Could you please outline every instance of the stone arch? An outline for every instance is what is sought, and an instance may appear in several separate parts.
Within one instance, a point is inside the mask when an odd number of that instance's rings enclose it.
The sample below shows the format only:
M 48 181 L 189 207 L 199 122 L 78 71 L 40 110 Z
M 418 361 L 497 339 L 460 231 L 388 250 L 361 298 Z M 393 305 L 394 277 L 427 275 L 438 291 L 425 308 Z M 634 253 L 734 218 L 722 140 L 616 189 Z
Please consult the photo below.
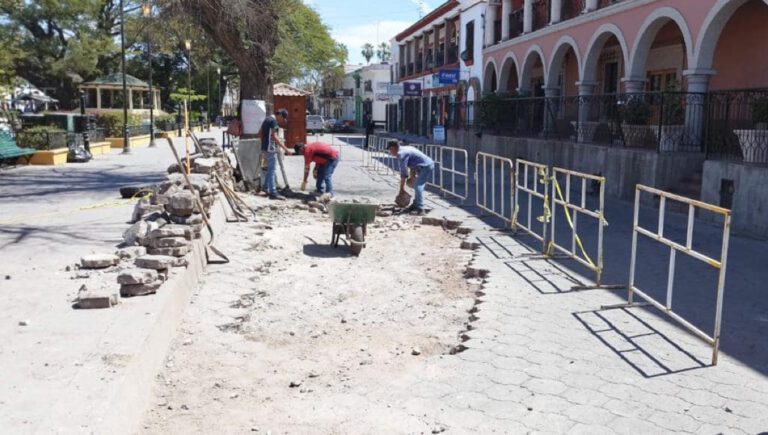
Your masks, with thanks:
M 651 47 L 659 31 L 670 21 L 674 22 L 683 36 L 685 47 L 685 53 L 688 65 L 690 66 L 693 58 L 693 42 L 690 30 L 684 18 L 680 12 L 670 7 L 662 7 L 653 11 L 645 20 L 641 27 L 635 40 L 627 66 L 625 75 L 628 80 L 645 80 L 645 68 Z
M 468 83 L 467 96 L 467 101 L 477 100 L 481 94 L 482 89 L 482 85 L 480 80 L 476 77 L 471 77 Z M 470 100 L 470 96 L 475 97 L 471 100 Z
M 599 58 L 605 44 L 611 37 L 615 37 L 618 41 L 622 52 L 622 59 L 624 66 L 628 65 L 628 57 L 629 53 L 625 39 L 620 29 L 615 24 L 604 24 L 595 31 L 587 46 L 581 67 L 580 77 L 582 82 L 587 83 L 593 83 L 596 79 L 596 70 Z
M 712 68 L 716 48 L 721 34 L 726 25 L 735 12 L 750 0 L 718 0 L 707 15 L 698 34 L 693 59 L 689 64 L 689 69 L 696 70 L 707 70 Z M 764 3 L 768 4 L 768 0 L 763 0 Z
M 497 87 L 494 83 L 497 83 L 497 79 L 498 75 L 496 69 L 496 65 L 494 59 L 490 58 L 486 63 L 484 70 L 483 80 L 484 88 L 484 93 L 489 94 L 495 92 Z
M 499 91 L 508 92 L 516 91 L 519 84 L 518 62 L 516 57 L 513 52 L 509 51 L 504 59 L 499 76 Z
M 547 77 L 547 66 L 545 62 L 545 58 L 544 53 L 540 46 L 534 43 L 528 50 L 524 58 L 524 62 L 520 70 L 519 83 L 520 83 L 519 88 L 522 94 L 531 91 L 529 87 L 532 76 L 532 72 L 536 59 L 539 58 L 543 71 L 543 76 Z
M 577 42 L 570 36 L 566 35 L 566 36 L 561 37 L 555 45 L 547 68 L 548 73 L 545 77 L 545 85 L 547 88 L 556 86 L 558 77 L 563 67 L 563 62 L 567 53 L 572 49 L 576 56 L 577 68 L 580 73 L 581 69 L 581 57 Z M 580 82 L 581 77 L 577 78 Z

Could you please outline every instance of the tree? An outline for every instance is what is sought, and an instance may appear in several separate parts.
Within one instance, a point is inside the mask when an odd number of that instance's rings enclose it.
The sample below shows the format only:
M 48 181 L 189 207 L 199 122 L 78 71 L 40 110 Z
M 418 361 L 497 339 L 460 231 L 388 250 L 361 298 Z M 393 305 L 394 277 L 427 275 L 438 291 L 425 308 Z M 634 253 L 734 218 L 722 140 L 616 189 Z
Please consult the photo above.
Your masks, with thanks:
M 371 43 L 367 43 L 362 46 L 362 50 L 361 53 L 364 58 L 365 58 L 367 63 L 370 63 L 371 58 L 375 57 L 374 56 L 374 47 Z
M 380 62 L 384 62 L 389 61 L 391 57 L 391 53 L 389 44 L 385 42 L 381 42 L 377 48 L 376 52 L 376 56 L 379 58 Z

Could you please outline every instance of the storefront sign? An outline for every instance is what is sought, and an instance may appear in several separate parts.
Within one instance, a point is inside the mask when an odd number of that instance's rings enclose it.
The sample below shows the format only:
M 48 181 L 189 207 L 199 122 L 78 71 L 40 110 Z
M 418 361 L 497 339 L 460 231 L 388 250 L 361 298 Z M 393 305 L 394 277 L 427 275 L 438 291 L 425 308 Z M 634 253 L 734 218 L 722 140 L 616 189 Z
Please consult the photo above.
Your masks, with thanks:
M 404 89 L 404 95 L 407 96 L 415 96 L 417 97 L 422 95 L 422 90 L 421 83 L 409 82 L 405 84 Z
M 445 127 L 441 125 L 437 125 L 433 127 L 433 140 L 438 143 L 444 143 L 446 139 L 445 136 Z
M 389 84 L 387 87 L 387 94 L 390 96 L 402 96 L 404 93 L 404 86 L 401 84 Z
M 441 70 L 438 74 L 439 83 L 442 85 L 454 85 L 458 84 L 459 78 L 459 69 L 450 69 L 448 70 Z

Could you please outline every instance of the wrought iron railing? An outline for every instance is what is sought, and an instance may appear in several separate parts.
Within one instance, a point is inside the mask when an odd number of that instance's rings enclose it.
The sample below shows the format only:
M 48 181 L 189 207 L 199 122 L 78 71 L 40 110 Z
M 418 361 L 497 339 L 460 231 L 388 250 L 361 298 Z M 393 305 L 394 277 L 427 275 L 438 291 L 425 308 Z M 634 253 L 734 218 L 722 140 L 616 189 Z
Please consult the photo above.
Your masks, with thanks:
M 404 65 L 400 65 L 399 70 L 399 79 L 406 77 L 406 68 Z
M 742 160 L 747 163 L 768 164 L 768 89 L 750 89 L 744 90 L 710 92 L 707 96 L 707 113 L 706 150 L 708 157 L 738 160 Z
M 532 9 L 533 13 L 533 26 L 532 30 L 535 31 L 543 28 L 547 26 L 549 22 L 550 10 L 550 4 L 549 0 L 534 0 Z
M 510 21 L 509 25 L 510 27 L 510 32 L 509 39 L 515 38 L 523 34 L 524 28 L 524 13 L 523 9 L 518 9 L 510 14 L 508 18 Z
M 407 69 L 407 75 L 410 76 L 414 74 L 414 62 L 413 64 L 412 62 L 408 64 Z
M 563 0 L 561 13 L 563 21 L 571 19 L 577 17 L 581 15 L 585 8 L 585 0 Z
M 449 46 L 447 50 L 447 64 L 452 64 L 458 62 L 458 46 Z
M 421 59 L 421 57 L 419 57 L 416 61 L 415 66 L 416 64 L 416 72 L 417 74 L 422 72 L 423 70 L 423 62 Z

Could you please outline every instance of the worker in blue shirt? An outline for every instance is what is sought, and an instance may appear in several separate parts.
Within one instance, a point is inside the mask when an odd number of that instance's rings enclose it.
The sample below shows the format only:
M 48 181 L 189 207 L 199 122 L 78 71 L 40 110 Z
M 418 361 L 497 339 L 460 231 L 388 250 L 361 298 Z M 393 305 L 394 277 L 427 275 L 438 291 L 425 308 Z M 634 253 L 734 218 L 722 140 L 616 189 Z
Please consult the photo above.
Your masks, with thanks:
M 408 168 L 415 168 L 418 172 L 418 174 L 414 188 L 415 192 L 413 203 L 406 210 L 414 214 L 421 215 L 425 214 L 423 200 L 424 190 L 428 180 L 434 169 L 434 161 L 414 147 L 410 146 L 401 146 L 397 140 L 388 141 L 388 150 L 391 156 L 396 156 L 399 162 L 401 176 L 399 193 L 405 192 L 405 186 L 409 175 Z

